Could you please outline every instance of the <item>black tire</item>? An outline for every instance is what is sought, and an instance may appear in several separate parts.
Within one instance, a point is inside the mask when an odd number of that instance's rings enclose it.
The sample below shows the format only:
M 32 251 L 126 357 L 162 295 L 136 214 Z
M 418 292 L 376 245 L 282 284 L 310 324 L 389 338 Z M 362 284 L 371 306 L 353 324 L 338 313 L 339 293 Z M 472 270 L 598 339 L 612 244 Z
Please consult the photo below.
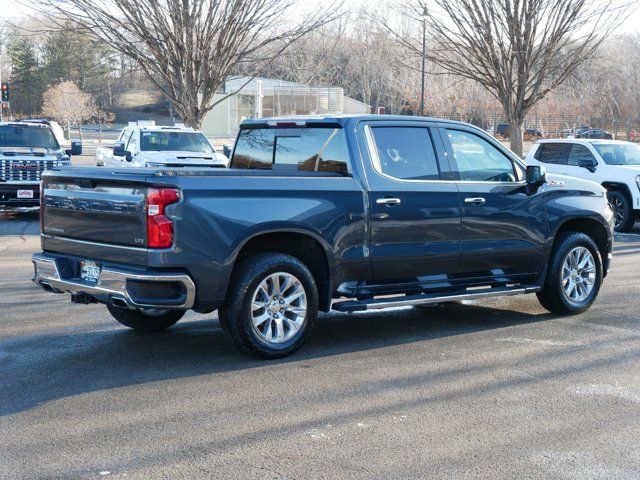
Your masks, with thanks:
M 316 284 L 313 276 L 307 267 L 295 257 L 278 253 L 264 253 L 251 256 L 241 261 L 236 267 L 231 279 L 225 304 L 218 312 L 221 327 L 228 341 L 248 354 L 268 359 L 281 358 L 292 354 L 300 348 L 310 333 L 318 311 L 318 296 Z M 253 325 L 252 312 L 253 296 L 261 283 L 271 275 L 279 272 L 291 274 L 301 283 L 306 297 L 306 313 L 299 329 L 287 340 L 280 343 L 269 342 L 260 336 Z
M 583 233 L 573 232 L 562 232 L 557 239 L 551 257 L 543 290 L 537 293 L 538 299 L 544 308 L 553 313 L 562 314 L 579 314 L 588 309 L 597 297 L 603 279 L 603 267 L 600 252 L 592 238 Z M 583 301 L 577 302 L 572 300 L 565 292 L 563 288 L 562 273 L 564 261 L 572 250 L 577 247 L 585 247 L 592 255 L 595 265 L 595 278 L 592 291 Z
M 633 213 L 631 198 L 624 192 L 619 190 L 612 190 L 607 192 L 607 199 L 611 208 L 614 213 L 615 231 L 620 232 L 628 232 L 633 227 L 635 220 Z
M 107 308 L 110 314 L 121 324 L 138 331 L 151 332 L 164 330 L 170 327 L 179 321 L 185 313 L 185 310 L 169 310 L 150 313 L 146 313 L 143 311 L 129 309 L 111 304 L 107 304 Z

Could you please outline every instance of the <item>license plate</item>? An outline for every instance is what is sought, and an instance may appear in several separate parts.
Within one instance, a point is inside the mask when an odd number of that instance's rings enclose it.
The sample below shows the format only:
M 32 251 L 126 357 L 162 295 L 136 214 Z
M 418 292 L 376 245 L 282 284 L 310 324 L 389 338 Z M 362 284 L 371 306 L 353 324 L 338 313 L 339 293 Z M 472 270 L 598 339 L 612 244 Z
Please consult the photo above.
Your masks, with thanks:
M 97 283 L 100 277 L 101 268 L 94 262 L 90 261 L 82 261 L 80 265 L 81 269 L 80 268 L 81 278 L 84 280 L 92 282 Z
M 34 198 L 34 191 L 32 190 L 17 190 L 17 198 L 20 199 L 30 199 Z

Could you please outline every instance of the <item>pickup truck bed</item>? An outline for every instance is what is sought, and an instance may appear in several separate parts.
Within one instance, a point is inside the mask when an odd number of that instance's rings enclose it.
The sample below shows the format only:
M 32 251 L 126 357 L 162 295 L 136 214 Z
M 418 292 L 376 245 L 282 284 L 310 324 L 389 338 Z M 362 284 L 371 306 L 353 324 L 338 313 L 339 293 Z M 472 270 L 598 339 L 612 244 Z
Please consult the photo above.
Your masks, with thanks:
M 331 254 L 331 260 L 342 264 L 335 281 L 339 284 L 346 278 L 360 275 L 365 236 L 363 192 L 356 179 L 329 173 L 301 172 L 274 173 L 270 171 L 232 170 L 189 170 L 170 172 L 165 170 L 133 169 L 108 171 L 96 168 L 71 168 L 54 171 L 45 178 L 42 248 L 51 258 L 59 254 L 75 257 L 73 261 L 92 258 L 103 262 L 104 267 L 156 275 L 166 272 L 188 272 L 194 280 L 196 291 L 193 308 L 206 313 L 218 308 L 224 300 L 235 257 L 245 243 L 255 235 L 280 231 L 285 225 L 288 230 L 303 232 L 319 241 Z M 177 187 L 190 193 L 168 209 L 168 214 L 175 220 L 175 244 L 169 249 L 147 249 L 146 226 L 146 190 L 151 187 Z M 296 181 L 297 188 L 292 188 L 291 182 Z

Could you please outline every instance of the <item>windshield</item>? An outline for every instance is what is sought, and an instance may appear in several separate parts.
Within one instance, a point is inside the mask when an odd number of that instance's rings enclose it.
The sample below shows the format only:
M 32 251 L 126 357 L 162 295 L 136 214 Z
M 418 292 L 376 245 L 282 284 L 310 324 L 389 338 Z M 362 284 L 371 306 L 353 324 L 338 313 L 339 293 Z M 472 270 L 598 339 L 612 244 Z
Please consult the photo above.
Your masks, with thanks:
M 0 125 L 0 148 L 12 147 L 33 148 L 42 148 L 56 150 L 60 148 L 58 143 L 53 134 L 50 128 L 38 126 L 10 125 Z
M 633 144 L 616 144 L 600 143 L 593 145 L 596 150 L 608 166 L 609 165 L 619 165 L 623 166 L 628 165 L 640 166 L 640 146 Z
M 204 135 L 198 132 L 147 132 L 143 131 L 141 134 L 141 151 L 181 151 L 203 153 L 214 153 L 213 149 Z

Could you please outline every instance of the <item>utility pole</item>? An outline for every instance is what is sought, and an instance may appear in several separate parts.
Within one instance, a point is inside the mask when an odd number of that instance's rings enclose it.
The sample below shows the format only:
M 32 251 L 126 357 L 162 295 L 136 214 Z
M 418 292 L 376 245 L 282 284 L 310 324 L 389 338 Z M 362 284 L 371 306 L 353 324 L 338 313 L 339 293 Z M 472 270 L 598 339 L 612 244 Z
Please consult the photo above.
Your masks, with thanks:
M 425 66 L 426 44 L 426 21 L 427 11 L 425 7 L 422 16 L 422 43 L 421 76 L 421 94 L 419 115 L 424 117 L 424 106 L 425 84 Z

